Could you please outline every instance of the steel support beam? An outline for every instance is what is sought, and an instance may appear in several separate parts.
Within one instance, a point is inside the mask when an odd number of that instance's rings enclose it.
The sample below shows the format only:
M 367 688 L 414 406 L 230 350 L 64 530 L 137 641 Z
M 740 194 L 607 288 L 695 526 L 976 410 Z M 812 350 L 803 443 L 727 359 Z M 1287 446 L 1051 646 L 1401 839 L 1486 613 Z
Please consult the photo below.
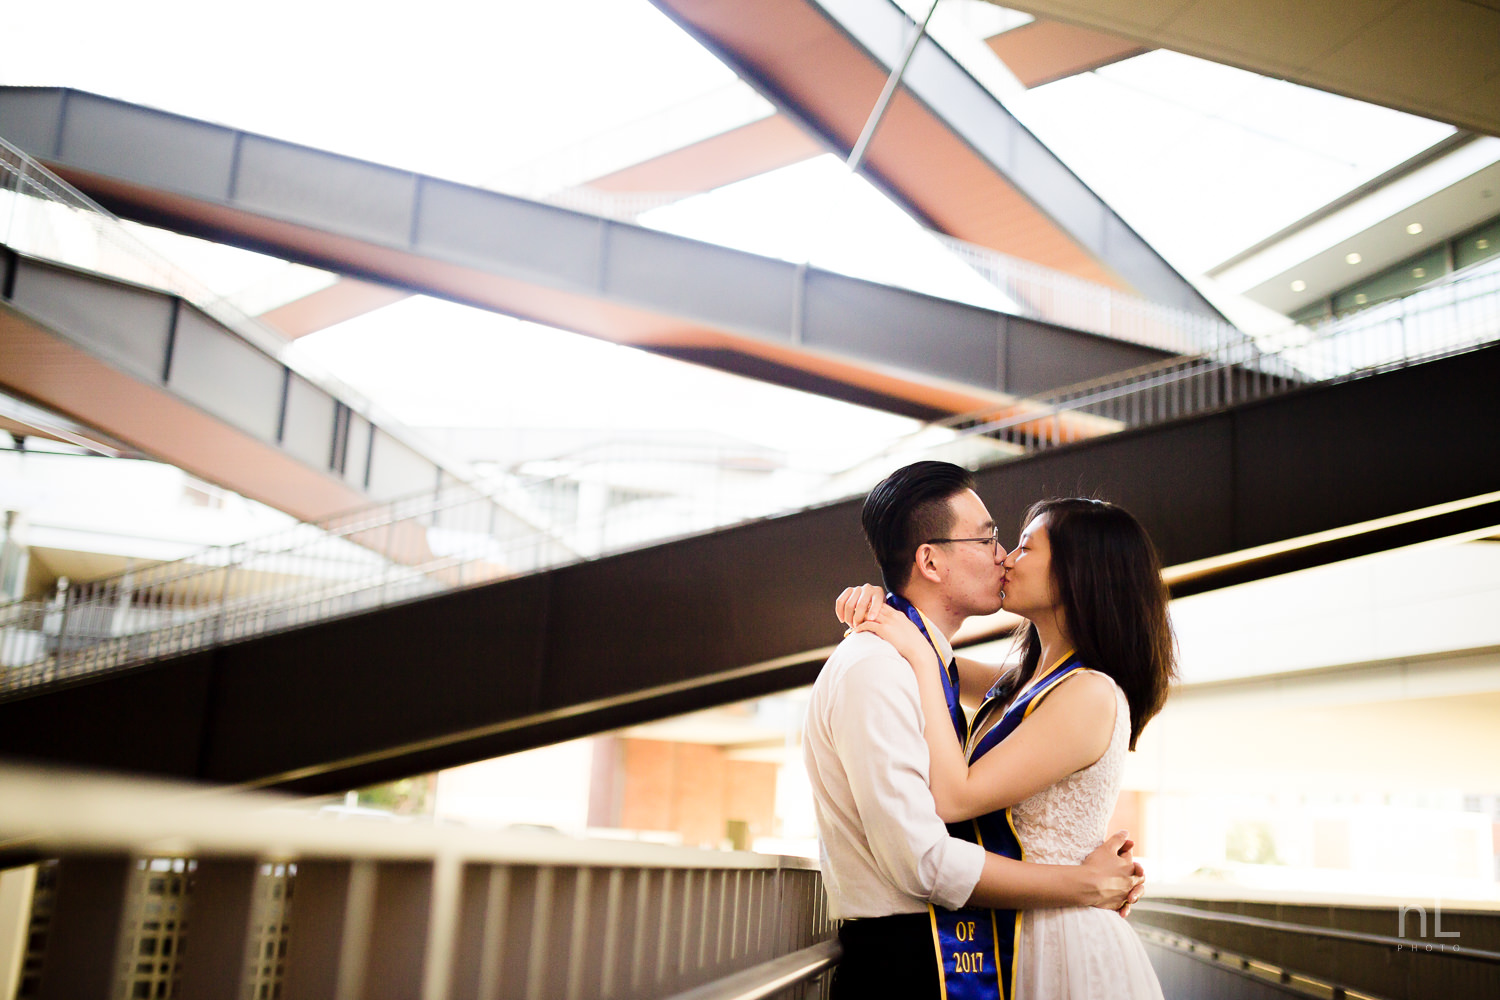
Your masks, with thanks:
M 872 140 L 909 65 L 918 45 L 926 34 L 927 27 L 941 0 L 933 0 L 927 14 L 912 35 L 899 62 L 892 70 L 866 123 L 847 158 L 846 164 L 850 170 L 858 171 L 871 140 Z

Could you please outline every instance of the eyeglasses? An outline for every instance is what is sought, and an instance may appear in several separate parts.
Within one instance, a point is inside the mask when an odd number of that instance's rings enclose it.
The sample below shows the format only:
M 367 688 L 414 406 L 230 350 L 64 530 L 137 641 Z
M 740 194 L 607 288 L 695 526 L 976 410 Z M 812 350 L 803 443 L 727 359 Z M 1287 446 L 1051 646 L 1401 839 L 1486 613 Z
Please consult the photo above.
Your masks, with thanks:
M 919 544 L 938 544 L 954 542 L 982 542 L 990 545 L 992 549 L 992 555 L 997 552 L 1000 544 L 999 529 L 997 525 L 988 536 L 965 538 L 935 538 L 926 540 Z

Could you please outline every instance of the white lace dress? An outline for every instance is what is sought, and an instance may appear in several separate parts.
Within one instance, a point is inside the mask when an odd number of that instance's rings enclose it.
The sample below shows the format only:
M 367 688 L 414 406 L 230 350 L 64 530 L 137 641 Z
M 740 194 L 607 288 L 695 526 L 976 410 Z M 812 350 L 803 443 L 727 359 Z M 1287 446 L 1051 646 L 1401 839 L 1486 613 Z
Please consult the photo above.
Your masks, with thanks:
M 1164 995 L 1140 940 L 1126 921 L 1113 912 L 1096 908 L 1025 910 L 1017 955 L 1016 1000 L 1158 1000 Z M 1011 808 L 1011 816 L 1028 861 L 1057 864 L 1080 864 L 1111 831 L 1105 829 L 1118 797 L 1130 731 L 1129 707 L 1123 691 L 1115 685 L 1117 708 L 1114 731 L 1107 750 L 1098 761 Z

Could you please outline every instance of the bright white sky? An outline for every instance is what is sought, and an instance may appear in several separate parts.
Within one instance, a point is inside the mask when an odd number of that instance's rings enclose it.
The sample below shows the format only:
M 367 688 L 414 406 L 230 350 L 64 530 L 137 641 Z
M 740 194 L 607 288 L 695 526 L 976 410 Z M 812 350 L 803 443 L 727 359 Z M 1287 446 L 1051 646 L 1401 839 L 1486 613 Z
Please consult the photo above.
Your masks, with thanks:
M 422 5 L 265 0 L 249 9 L 186 0 L 57 0 L 45 5 L 9 5 L 0 83 L 76 87 L 382 162 L 476 183 L 489 183 L 523 165 L 636 122 L 659 129 L 662 110 L 735 85 L 733 75 L 645 0 L 576 0 L 563 4 L 432 0 Z M 1154 53 L 1030 92 L 1005 91 L 1011 109 L 1170 260 L 1191 277 L 1442 137 L 1451 128 L 1173 54 Z M 303 340 L 296 349 L 411 425 L 703 427 L 793 451 L 816 439 L 869 443 L 868 452 L 915 426 L 911 422 L 439 302 L 416 298 Z M 916 281 L 943 294 L 992 304 L 995 293 L 951 261 L 904 213 L 830 156 L 646 214 L 645 225 L 885 280 Z M 1002 15 L 975 0 L 948 0 L 941 29 L 967 62 L 984 59 L 980 28 Z M 218 290 L 232 293 L 268 279 L 268 271 L 242 255 L 195 256 Z M 1005 81 L 997 61 L 981 75 Z

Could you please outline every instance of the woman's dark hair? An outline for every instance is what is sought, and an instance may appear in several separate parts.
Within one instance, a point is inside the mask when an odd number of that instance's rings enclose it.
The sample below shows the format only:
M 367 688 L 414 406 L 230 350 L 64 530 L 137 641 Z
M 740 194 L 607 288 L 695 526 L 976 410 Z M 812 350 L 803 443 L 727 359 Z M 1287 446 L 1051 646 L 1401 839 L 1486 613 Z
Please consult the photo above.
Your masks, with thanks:
M 876 486 L 867 497 L 862 509 L 861 520 L 867 540 L 879 564 L 886 590 L 899 592 L 907 585 L 916 549 L 924 540 L 946 535 L 952 526 L 953 514 L 949 501 L 958 494 L 975 486 L 972 475 L 961 467 L 948 462 L 922 461 L 901 467 Z
M 1125 693 L 1130 709 L 1132 751 L 1144 726 L 1163 706 L 1176 671 L 1175 644 L 1167 611 L 1168 596 L 1156 551 L 1142 525 L 1123 508 L 1107 502 L 1085 498 L 1045 499 L 1029 507 L 1021 527 L 1044 515 L 1050 550 L 1051 577 L 1066 629 L 1077 656 L 1085 666 L 1111 676 Z M 1019 641 L 1020 665 L 1001 680 L 1000 692 L 1012 695 L 1030 681 L 1040 665 L 1041 643 L 1036 626 L 1028 624 Z

